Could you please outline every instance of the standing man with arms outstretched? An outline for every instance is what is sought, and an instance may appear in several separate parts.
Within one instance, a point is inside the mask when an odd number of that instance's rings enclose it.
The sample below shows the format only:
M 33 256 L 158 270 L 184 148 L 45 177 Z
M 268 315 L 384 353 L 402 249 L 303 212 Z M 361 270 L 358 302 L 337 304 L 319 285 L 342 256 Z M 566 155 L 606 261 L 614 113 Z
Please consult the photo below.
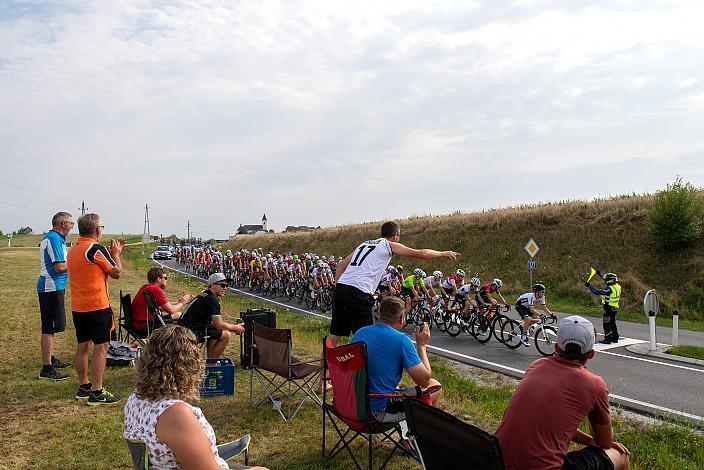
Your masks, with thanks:
M 37 284 L 41 319 L 41 341 L 42 369 L 39 375 L 40 379 L 57 380 L 65 380 L 69 375 L 56 369 L 68 367 L 68 365 L 58 360 L 53 354 L 53 346 L 54 334 L 64 332 L 66 323 L 64 301 L 65 286 L 68 278 L 67 267 L 67 251 L 65 238 L 70 232 L 74 225 L 71 214 L 67 212 L 59 212 L 52 217 L 52 228 L 43 238 L 40 244 L 40 271 Z
M 75 360 L 75 365 L 80 385 L 75 399 L 88 398 L 88 405 L 94 406 L 115 403 L 121 400 L 103 387 L 103 379 L 106 357 L 113 325 L 113 315 L 107 290 L 108 277 L 119 279 L 122 269 L 120 257 L 125 240 L 111 240 L 108 248 L 99 244 L 102 237 L 104 227 L 99 216 L 89 212 L 78 219 L 79 239 L 70 249 L 68 255 L 68 271 L 71 278 L 70 286 L 72 313 L 78 345 Z M 90 363 L 90 383 L 89 378 L 89 351 L 93 342 L 93 354 Z
M 372 315 L 373 295 L 393 255 L 430 259 L 444 257 L 455 261 L 460 254 L 453 251 L 438 251 L 430 249 L 416 249 L 407 247 L 399 242 L 401 233 L 398 224 L 390 220 L 381 226 L 381 238 L 364 241 L 348 256 L 337 265 L 335 278 L 336 282 L 329 339 L 333 347 L 337 346 L 340 336 L 348 336 L 362 327 L 373 324 Z

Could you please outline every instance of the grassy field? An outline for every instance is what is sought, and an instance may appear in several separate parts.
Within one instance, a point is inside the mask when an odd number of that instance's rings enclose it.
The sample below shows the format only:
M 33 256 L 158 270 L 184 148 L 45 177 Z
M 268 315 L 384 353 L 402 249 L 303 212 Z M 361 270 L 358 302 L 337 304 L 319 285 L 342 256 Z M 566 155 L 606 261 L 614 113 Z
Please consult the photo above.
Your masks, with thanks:
M 589 294 L 582 282 L 592 266 L 604 272 L 617 272 L 623 287 L 622 300 L 622 318 L 646 322 L 642 309 L 642 297 L 648 289 L 657 289 L 662 313 L 657 318 L 665 324 L 673 309 L 679 308 L 681 327 L 702 329 L 704 324 L 691 323 L 704 320 L 704 278 L 700 275 L 704 270 L 704 239 L 685 251 L 666 253 L 657 248 L 648 231 L 646 216 L 653 203 L 653 197 L 633 195 L 597 200 L 591 202 L 575 201 L 436 216 L 421 216 L 397 221 L 401 227 L 401 242 L 409 246 L 459 251 L 462 256 L 457 262 L 442 259 L 419 262 L 411 259 L 395 258 L 391 262 L 404 264 L 409 273 L 416 265 L 429 272 L 437 268 L 448 274 L 459 267 L 483 280 L 499 277 L 503 280 L 508 298 L 513 299 L 530 288 L 526 263 L 529 257 L 523 248 L 531 237 L 540 245 L 533 279 L 547 285 L 549 302 L 564 310 L 599 314 L 600 308 L 595 298 Z M 238 237 L 227 244 L 230 249 L 261 247 L 266 251 L 314 252 L 324 255 L 348 255 L 362 240 L 379 237 L 380 221 L 329 228 L 307 233 L 285 233 Z
M 704 348 L 695 346 L 679 346 L 667 349 L 666 353 L 671 354 L 697 359 L 704 360 Z
M 0 250 L 0 294 L 4 300 L 0 305 L 0 333 L 4 346 L 0 355 L 0 412 L 3 418 L 0 424 L 4 444 L 0 450 L 0 468 L 82 468 L 131 468 L 128 454 L 121 436 L 123 416 L 122 406 L 93 408 L 72 400 L 77 384 L 74 369 L 68 369 L 71 376 L 67 381 L 56 383 L 37 380 L 40 362 L 38 305 L 35 291 L 37 262 L 35 251 L 20 249 Z M 235 396 L 205 399 L 198 403 L 213 426 L 220 441 L 234 439 L 245 433 L 253 434 L 251 462 L 275 469 L 348 469 L 351 464 L 344 455 L 325 465 L 320 458 L 320 410 L 311 404 L 306 405 L 292 423 L 284 423 L 276 412 L 264 405 L 252 410 L 248 404 L 248 376 L 237 368 Z M 704 438 L 700 430 L 670 423 L 657 423 L 631 418 L 629 414 L 614 410 L 616 437 L 631 449 L 635 469 L 704 469 Z M 459 367 L 443 359 L 432 357 L 434 375 L 445 385 L 442 407 L 465 420 L 493 432 L 497 426 L 515 384 L 510 379 L 466 366 Z M 295 353 L 304 357 L 319 354 L 321 338 L 327 330 L 327 323 L 290 313 L 279 312 L 278 323 L 293 328 Z M 134 293 L 145 280 L 145 269 L 150 263 L 138 257 L 139 251 L 134 249 L 126 258 L 126 269 L 121 280 L 110 280 L 110 296 L 116 306 L 120 289 Z M 112 391 L 126 398 L 132 387 L 132 368 L 111 368 L 106 371 L 105 385 Z M 174 299 L 184 292 L 196 293 L 203 288 L 202 283 L 170 273 L 168 295 Z M 66 333 L 56 336 L 56 353 L 63 360 L 70 359 L 75 351 L 75 337 L 70 318 Z M 222 300 L 226 319 L 232 320 L 244 309 L 259 306 L 252 302 L 229 295 Z M 390 469 L 420 468 L 414 461 L 396 456 L 392 461 Z M 225 354 L 237 359 L 239 345 L 236 339 Z

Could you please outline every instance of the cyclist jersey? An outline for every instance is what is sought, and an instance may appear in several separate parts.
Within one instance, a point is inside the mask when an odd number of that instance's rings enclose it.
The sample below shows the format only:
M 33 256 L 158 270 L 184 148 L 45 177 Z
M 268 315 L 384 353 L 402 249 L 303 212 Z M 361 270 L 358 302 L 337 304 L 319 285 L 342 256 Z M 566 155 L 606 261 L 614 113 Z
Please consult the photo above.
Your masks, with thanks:
M 473 293 L 471 285 L 463 285 L 457 290 L 456 295 L 459 295 L 463 297 L 468 295 L 469 294 Z
M 396 276 L 392 274 L 388 273 L 382 277 L 380 284 L 381 286 L 388 287 L 389 283 L 391 283 L 395 281 Z
M 423 283 L 422 278 L 418 277 L 414 275 L 409 275 L 411 276 L 406 277 L 402 284 L 402 286 L 408 289 L 410 289 L 415 286 L 419 286 Z
M 452 286 L 462 285 L 456 275 L 451 275 L 443 281 L 442 286 L 442 287 L 447 289 L 451 289 L 454 287 Z
M 542 305 L 546 305 L 546 299 L 544 294 L 539 301 L 533 292 L 529 292 L 522 295 L 518 298 L 516 302 L 516 306 L 520 306 L 529 307 L 533 306 L 537 302 Z
M 354 287 L 367 294 L 373 294 L 381 279 L 384 275 L 386 269 L 393 254 L 390 243 L 386 238 L 379 238 L 374 240 L 368 240 L 362 243 L 352 252 L 350 261 L 345 270 L 339 278 L 339 283 Z
M 431 288 L 438 287 L 442 286 L 440 280 L 431 275 L 423 279 L 423 282 L 426 288 Z
M 487 303 L 491 303 L 492 300 L 491 293 L 494 292 L 493 284 L 489 283 L 484 286 L 478 291 L 477 296 L 483 301 Z

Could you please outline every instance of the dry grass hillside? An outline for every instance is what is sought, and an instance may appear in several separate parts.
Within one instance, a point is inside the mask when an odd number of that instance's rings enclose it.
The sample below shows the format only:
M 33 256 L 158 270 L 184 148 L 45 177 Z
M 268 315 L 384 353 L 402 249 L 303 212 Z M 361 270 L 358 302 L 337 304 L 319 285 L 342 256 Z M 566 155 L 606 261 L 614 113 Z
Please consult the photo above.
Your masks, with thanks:
M 580 280 L 586 276 L 590 266 L 619 274 L 624 290 L 622 306 L 634 310 L 638 308 L 647 289 L 656 288 L 661 298 L 662 314 L 669 315 L 673 308 L 679 308 L 681 318 L 704 319 L 704 267 L 703 242 L 675 254 L 664 252 L 657 248 L 648 232 L 646 215 L 653 203 L 653 196 L 632 195 L 598 200 L 590 202 L 574 201 L 437 216 L 422 216 L 398 221 L 402 232 L 401 242 L 409 246 L 459 251 L 462 255 L 461 261 L 438 260 L 416 263 L 410 259 L 394 258 L 393 263 L 401 263 L 408 269 L 417 265 L 427 270 L 439 269 L 447 273 L 459 266 L 484 280 L 499 277 L 504 281 L 510 294 L 517 294 L 528 289 L 527 254 L 523 248 L 531 237 L 541 246 L 537 256 L 538 268 L 534 273 L 534 280 L 545 283 L 552 298 L 578 305 L 584 305 L 593 302 Z M 315 252 L 321 254 L 347 255 L 363 240 L 377 237 L 381 224 L 377 222 L 328 228 L 309 233 L 286 233 L 239 237 L 227 244 L 232 249 L 260 247 L 267 251 Z

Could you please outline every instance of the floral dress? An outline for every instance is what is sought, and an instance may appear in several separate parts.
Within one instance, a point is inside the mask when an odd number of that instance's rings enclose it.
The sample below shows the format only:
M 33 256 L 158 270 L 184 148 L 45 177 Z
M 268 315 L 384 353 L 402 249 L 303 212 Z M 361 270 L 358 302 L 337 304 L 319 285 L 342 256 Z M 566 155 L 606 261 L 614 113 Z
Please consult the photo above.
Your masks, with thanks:
M 175 399 L 164 399 L 156 401 L 138 398 L 133 392 L 125 403 L 124 434 L 124 438 L 132 440 L 143 440 L 148 446 L 149 467 L 155 469 L 183 469 L 182 465 L 178 462 L 172 450 L 165 444 L 159 440 L 156 434 L 156 427 L 159 416 L 171 406 L 178 403 L 184 403 L 192 410 L 208 439 L 214 456 L 222 468 L 229 468 L 227 463 L 218 456 L 215 434 L 211 426 L 205 418 L 200 408 L 192 406 L 184 401 Z

